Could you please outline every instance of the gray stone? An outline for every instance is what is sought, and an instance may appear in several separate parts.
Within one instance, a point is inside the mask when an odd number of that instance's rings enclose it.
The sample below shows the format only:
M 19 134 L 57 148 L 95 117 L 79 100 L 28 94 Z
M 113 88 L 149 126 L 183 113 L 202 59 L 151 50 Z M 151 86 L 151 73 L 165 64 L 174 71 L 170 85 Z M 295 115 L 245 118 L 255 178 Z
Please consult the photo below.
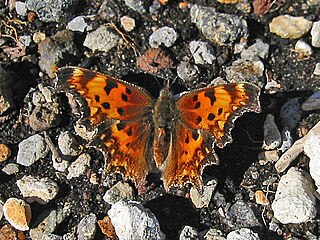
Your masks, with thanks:
M 301 106 L 301 109 L 304 111 L 311 111 L 320 109 L 320 91 L 317 91 L 311 95 L 307 100 L 305 100 Z
M 108 212 L 108 216 L 110 217 L 112 225 L 114 226 L 116 234 L 120 240 L 134 239 L 155 240 L 165 240 L 165 235 L 161 232 L 159 222 L 151 211 L 143 207 L 140 203 L 133 201 L 125 201 L 121 200 L 114 204 Z
M 178 37 L 178 35 L 174 29 L 170 27 L 165 26 L 158 29 L 151 34 L 149 38 L 149 43 L 152 48 L 157 48 L 163 45 L 164 46 L 169 48 L 170 47 L 173 45 Z
M 320 21 L 315 21 L 317 22 L 314 22 L 312 26 L 311 33 L 312 38 L 311 43 L 312 46 L 318 48 L 320 47 Z
M 58 103 L 50 102 L 45 102 L 44 104 L 38 105 L 34 108 L 29 116 L 29 123 L 31 128 L 36 131 L 43 131 L 59 125 L 61 119 L 59 115 L 60 111 L 59 110 L 59 105 Z
M 263 148 L 266 150 L 271 150 L 275 149 L 280 146 L 281 142 L 281 135 L 276 124 L 274 120 L 274 116 L 270 114 L 268 114 L 265 120 L 264 125 L 264 139 L 262 148 Z
M 66 132 L 61 132 L 58 137 L 58 145 L 60 150 L 63 155 L 72 156 L 77 156 L 81 153 L 82 149 L 81 145 L 79 144 L 75 138 L 69 131 L 64 131 Z
M 281 133 L 282 143 L 281 145 L 278 149 L 278 151 L 281 151 L 282 153 L 286 151 L 292 146 L 293 142 L 293 138 L 291 132 L 286 128 L 284 128 Z
M 316 63 L 316 64 L 313 74 L 317 76 L 320 76 L 320 63 Z
M 293 167 L 288 170 L 287 174 L 283 175 L 280 180 L 277 189 L 274 200 L 271 206 L 274 213 L 274 217 L 283 224 L 296 223 L 301 223 L 306 222 L 311 220 L 315 217 L 317 212 L 316 207 L 316 199 L 313 194 L 314 190 L 313 184 L 310 175 L 306 172 Z
M 2 168 L 2 171 L 8 175 L 12 175 L 17 173 L 18 171 L 19 173 L 19 165 L 14 163 L 10 163 L 6 165 Z
M 196 80 L 198 77 L 199 70 L 197 66 L 191 64 L 191 63 L 183 61 L 183 62 L 180 63 L 177 68 L 177 75 L 183 80 L 190 82 Z
M 179 240 L 199 240 L 199 238 L 197 230 L 195 228 L 188 226 L 184 226 L 179 236 Z
M 67 28 L 68 29 L 72 31 L 84 32 L 88 26 L 85 20 L 84 16 L 77 16 L 68 23 Z
M 118 42 L 120 39 L 120 37 L 112 32 L 108 27 L 107 25 L 102 25 L 96 30 L 92 32 L 88 33 L 83 44 L 86 48 L 87 47 L 93 51 L 102 51 L 107 52 L 114 47 L 117 46 Z
M 217 229 L 210 228 L 204 235 L 203 238 L 203 240 L 226 240 L 225 235 L 222 233 L 223 232 Z
M 125 0 L 125 4 L 129 7 L 135 11 L 139 12 L 141 14 L 145 13 L 146 11 L 144 7 L 144 1 L 142 0 Z
M 311 46 L 302 40 L 301 39 L 297 41 L 295 45 L 295 50 L 298 55 L 298 56 L 303 57 L 307 57 L 311 56 L 313 52 Z
M 119 4 L 117 1 L 104 0 L 98 12 L 98 13 L 102 20 L 110 21 L 114 18 L 120 16 L 123 14 Z
M 192 201 L 196 208 L 199 208 L 208 207 L 209 204 L 213 193 L 217 185 L 217 181 L 214 179 L 212 179 L 205 184 L 203 188 L 203 193 L 200 194 L 196 188 L 192 187 L 190 190 L 190 197 Z
M 131 200 L 133 199 L 133 195 L 134 193 L 132 187 L 127 183 L 118 182 L 118 183 L 113 186 L 108 190 L 106 192 L 104 196 L 103 195 L 103 200 L 112 205 L 113 204 L 121 200 Z
M 48 153 L 49 149 L 45 142 L 44 138 L 38 134 L 36 134 L 24 140 L 18 145 L 19 148 L 17 156 L 17 163 L 24 166 L 29 166 L 40 159 L 45 157 Z
M 201 31 L 205 38 L 214 43 L 220 45 L 231 44 L 242 38 L 248 37 L 248 30 L 246 21 L 236 15 L 215 12 L 215 8 L 209 7 L 204 7 L 194 4 L 191 8 L 190 12 L 191 20 L 198 28 Z
M 269 44 L 265 43 L 260 39 L 257 39 L 255 43 L 246 49 L 241 52 L 241 58 L 245 60 L 256 61 L 260 60 L 261 59 L 266 59 L 269 53 Z
M 306 34 L 310 30 L 312 26 L 312 22 L 308 20 L 303 17 L 296 17 L 288 15 L 282 15 L 274 18 L 272 20 L 269 24 L 270 32 L 274 33 L 283 38 L 285 38 L 296 39 L 301 37 Z
M 80 223 L 78 224 L 77 231 L 78 239 L 81 240 L 89 240 L 94 239 L 94 238 L 96 231 L 96 226 L 97 218 L 95 214 L 91 213 L 81 219 Z
M 25 176 L 18 180 L 17 181 L 17 185 L 21 193 L 24 198 L 30 198 L 28 199 L 32 201 L 30 202 L 36 201 L 41 204 L 45 204 L 47 203 L 55 197 L 59 190 L 57 183 L 52 180 L 51 179 L 46 177 L 41 179 L 36 177 L 30 176 Z
M 27 0 L 26 2 L 26 6 L 29 11 L 33 11 L 37 13 L 37 15 L 41 21 L 48 22 L 60 22 L 63 18 L 67 18 L 70 17 L 77 8 L 79 0 Z
M 215 52 L 211 45 L 205 42 L 199 41 L 191 41 L 189 44 L 189 48 L 192 55 L 196 64 L 206 65 L 206 64 L 210 65 L 214 64 L 216 59 Z
M 31 36 L 29 35 L 24 35 L 26 36 L 21 36 L 20 35 L 19 40 L 22 46 L 26 47 L 30 46 L 30 45 L 32 41 Z
M 300 107 L 299 98 L 294 98 L 290 99 L 281 107 L 280 112 L 280 116 L 282 119 L 282 125 L 288 129 L 290 131 L 294 130 L 298 124 L 300 120 L 302 112 L 301 108 Z
M 85 153 L 83 154 L 81 154 L 68 168 L 68 172 L 67 179 L 69 179 L 79 177 L 84 174 L 88 166 L 90 166 L 90 162 L 91 158 L 89 154 Z
M 54 234 L 44 234 L 41 239 L 42 240 L 63 240 L 62 236 L 61 236 Z
M 25 16 L 27 15 L 27 11 L 26 4 L 25 2 L 17 1 L 15 3 L 15 8 L 18 15 Z
M 259 235 L 251 230 L 251 229 L 246 228 L 242 228 L 238 230 L 235 230 L 231 232 L 227 235 L 227 240 L 260 240 Z
M 135 27 L 136 26 L 135 19 L 132 18 L 128 16 L 123 16 L 120 18 L 120 22 L 124 30 L 128 32 L 132 31 Z

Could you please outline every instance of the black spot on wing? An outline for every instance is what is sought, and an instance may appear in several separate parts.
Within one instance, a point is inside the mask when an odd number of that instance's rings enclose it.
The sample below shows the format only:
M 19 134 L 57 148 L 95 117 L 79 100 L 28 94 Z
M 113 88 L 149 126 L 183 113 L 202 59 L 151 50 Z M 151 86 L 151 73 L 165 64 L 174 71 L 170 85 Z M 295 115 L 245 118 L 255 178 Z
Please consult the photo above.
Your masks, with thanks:
M 95 95 L 94 97 L 95 101 L 99 103 L 100 101 L 100 96 L 99 95 Z
M 197 116 L 196 121 L 197 124 L 201 123 L 202 119 L 200 116 Z
M 196 95 L 193 97 L 193 101 L 198 101 L 198 95 Z
M 186 145 L 187 144 L 190 142 L 189 137 L 187 134 L 185 141 Z
M 192 138 L 196 141 L 198 139 L 199 135 L 197 132 L 193 131 L 192 134 Z
M 84 85 L 89 81 L 96 77 L 97 75 L 97 73 L 93 71 L 84 70 L 82 71 L 83 73 L 83 83 Z
M 215 101 L 216 101 L 216 99 L 214 95 L 214 90 L 210 90 L 205 93 L 205 97 L 206 97 L 210 99 L 211 106 L 213 106 Z
M 221 115 L 223 113 L 223 109 L 221 108 L 219 108 L 218 111 L 218 115 Z
M 132 128 L 131 126 L 127 133 L 128 136 L 132 136 L 133 133 Z
M 118 131 L 120 131 L 124 129 L 126 125 L 125 123 L 121 122 L 116 125 Z
M 105 109 L 110 109 L 110 104 L 107 102 L 105 102 L 100 105 Z
M 109 95 L 112 89 L 117 88 L 118 88 L 118 84 L 115 82 L 111 80 L 109 80 L 108 79 L 107 84 L 104 89 L 105 90 L 107 95 Z
M 126 102 L 128 102 L 128 96 L 126 94 L 122 93 L 121 96 L 122 100 Z
M 201 104 L 202 103 L 198 102 L 196 103 L 194 108 L 196 109 L 200 108 Z
M 207 118 L 210 122 L 211 121 L 215 118 L 215 115 L 212 113 L 209 113 Z
M 122 116 L 124 115 L 124 109 L 120 107 L 117 109 L 117 111 L 121 117 Z
M 132 90 L 130 88 L 126 87 L 126 93 L 130 95 L 131 93 L 132 95 Z

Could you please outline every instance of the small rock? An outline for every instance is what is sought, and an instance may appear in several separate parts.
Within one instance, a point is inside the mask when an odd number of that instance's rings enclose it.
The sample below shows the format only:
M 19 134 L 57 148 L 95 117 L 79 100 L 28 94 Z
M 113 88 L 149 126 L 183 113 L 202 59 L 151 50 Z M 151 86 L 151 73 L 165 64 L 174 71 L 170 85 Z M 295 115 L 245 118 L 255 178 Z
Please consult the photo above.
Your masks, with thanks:
M 264 139 L 262 148 L 263 148 L 266 150 L 272 150 L 277 148 L 281 143 L 281 135 L 276 124 L 274 120 L 274 116 L 270 114 L 268 114 L 264 123 Z
M 293 143 L 293 139 L 291 133 L 287 128 L 283 128 L 282 133 L 281 131 L 282 144 L 278 149 L 278 151 L 281 151 L 283 153 L 289 149 L 292 145 Z
M 117 1 L 104 0 L 98 12 L 99 15 L 102 20 L 110 21 L 114 18 L 121 15 L 123 10 L 120 5 Z
M 223 232 L 217 229 L 210 228 L 204 235 L 203 238 L 203 240 L 226 240 L 225 235 L 222 233 Z
M 120 18 L 120 22 L 124 30 L 128 32 L 132 31 L 135 27 L 135 19 L 132 18 L 128 16 L 124 16 Z
M 78 239 L 81 240 L 89 240 L 94 239 L 94 238 L 96 231 L 96 226 L 97 218 L 95 214 L 91 213 L 82 218 L 78 225 L 77 230 Z
M 68 168 L 68 172 L 67 179 L 75 178 L 80 176 L 84 174 L 87 167 L 91 165 L 90 164 L 91 158 L 89 154 L 85 153 L 83 154 L 81 154 Z
M 195 4 L 191 7 L 190 13 L 191 21 L 196 24 L 197 28 L 201 31 L 205 38 L 214 43 L 218 45 L 224 45 L 233 43 L 241 38 L 244 38 L 248 37 L 248 31 L 247 22 L 243 19 L 235 15 L 228 14 L 224 13 L 219 13 L 215 11 L 215 8 L 209 7 L 203 7 L 199 5 Z
M 260 39 L 257 39 L 255 43 L 246 49 L 241 52 L 241 58 L 245 60 L 256 61 L 258 61 L 262 59 L 266 59 L 269 53 L 269 44 L 265 43 Z
M 125 4 L 129 7 L 135 11 L 139 12 L 141 14 L 145 13 L 146 11 L 144 7 L 144 3 L 146 3 L 142 0 L 125 0 Z
M 0 162 L 3 162 L 7 160 L 11 155 L 11 151 L 9 147 L 5 144 L 0 144 Z
M 281 107 L 280 112 L 280 116 L 282 119 L 282 125 L 288 129 L 290 131 L 294 130 L 298 124 L 300 120 L 302 112 L 301 108 L 300 107 L 299 98 L 294 98 L 290 99 Z
M 300 38 L 304 35 L 310 30 L 312 26 L 312 22 L 308 20 L 303 17 L 296 17 L 288 15 L 283 15 L 273 18 L 273 19 L 271 23 L 269 23 L 270 32 L 274 33 L 283 38 L 287 38 L 294 39 Z
M 260 240 L 259 235 L 251 230 L 251 229 L 246 228 L 242 228 L 238 230 L 235 230 L 231 232 L 227 235 L 227 240 Z
M 17 230 L 9 224 L 1 224 L 0 233 L 0 239 L 3 240 L 23 240 L 27 239 L 23 231 Z
M 168 48 L 172 46 L 175 42 L 178 37 L 178 35 L 174 29 L 170 27 L 165 26 L 158 29 L 154 32 L 153 32 L 149 38 L 149 43 L 152 48 L 157 48 L 163 45 Z
M 84 32 L 88 26 L 85 20 L 84 16 L 77 16 L 68 23 L 67 28 L 68 29 L 72 31 Z
M 113 226 L 109 217 L 109 216 L 106 215 L 102 220 L 98 220 L 98 222 L 97 222 L 103 234 L 107 236 L 108 238 L 112 239 L 116 239 L 116 235 L 115 230 Z
M 152 212 L 145 208 L 139 203 L 134 201 L 125 201 L 121 200 L 114 204 L 108 212 L 108 214 L 114 227 L 119 240 L 133 239 L 158 240 L 165 240 L 165 235 L 161 232 L 159 223 L 158 221 Z
M 74 127 L 75 133 L 82 138 L 88 141 L 94 140 L 92 139 L 97 135 L 98 131 L 98 129 L 97 128 L 89 129 L 84 125 L 83 125 L 79 122 L 78 121 Z
M 205 42 L 201 41 L 191 41 L 189 45 L 189 48 L 192 55 L 196 64 L 200 64 L 203 65 L 207 64 L 211 65 L 214 64 L 216 59 L 215 52 L 211 45 Z
M 134 193 L 132 187 L 127 183 L 118 182 L 118 183 L 113 186 L 113 187 L 106 191 L 105 195 L 103 196 L 103 200 L 112 205 L 120 200 L 131 200 L 133 199 L 133 195 Z
M 59 115 L 59 104 L 57 103 L 51 102 L 47 102 L 40 105 L 35 106 L 29 117 L 29 123 L 31 128 L 36 131 L 43 131 L 51 128 L 57 126 L 60 122 L 61 119 Z
M 36 201 L 41 204 L 45 204 L 47 203 L 55 197 L 59 190 L 59 188 L 56 182 L 55 182 L 49 178 L 45 177 L 40 179 L 32 176 L 25 176 L 18 180 L 17 181 L 17 185 L 21 193 L 24 198 L 30 198 L 31 202 Z
M 47 234 L 44 234 L 41 239 L 42 240 L 63 240 L 63 237 L 55 234 L 50 234 L 51 233 Z
M 188 226 L 184 226 L 182 230 L 181 231 L 179 238 L 179 240 L 198 240 L 199 238 L 197 230 L 195 228 Z
M 208 207 L 209 204 L 213 193 L 217 185 L 217 181 L 215 179 L 211 179 L 213 180 L 208 181 L 203 188 L 203 193 L 201 194 L 198 192 L 196 188 L 192 187 L 190 191 L 190 197 L 192 201 L 196 208 L 199 208 Z
M 270 202 L 263 191 L 261 190 L 257 190 L 255 193 L 255 195 L 256 203 L 262 205 L 269 205 L 270 203 Z
M 318 22 L 314 22 L 312 26 L 311 33 L 312 38 L 311 43 L 312 46 L 318 48 L 320 47 L 320 21 L 316 21 Z
M 316 63 L 316 64 L 313 74 L 317 76 L 320 76 L 320 63 Z
M 295 45 L 295 50 L 298 54 L 298 56 L 303 57 L 308 57 L 312 55 L 312 50 L 311 46 L 302 40 L 298 40 Z
M 259 221 L 256 217 L 250 205 L 242 200 L 238 200 L 236 203 L 231 206 L 228 213 L 227 214 L 228 218 L 228 222 L 231 227 L 237 227 L 235 228 L 246 227 L 260 227 L 261 223 Z
M 301 109 L 304 111 L 311 111 L 320 109 L 320 91 L 318 91 L 313 94 L 306 100 L 305 100 L 301 106 Z
M 54 168 L 56 170 L 60 172 L 66 172 L 67 168 L 70 166 L 70 162 L 69 162 L 66 160 L 60 159 L 60 161 L 56 161 L 58 160 L 53 156 L 55 155 L 52 155 L 52 165 Z
M 8 175 L 12 175 L 17 173 L 18 171 L 19 173 L 19 165 L 14 163 L 10 163 L 6 165 L 2 168 L 2 171 Z
M 274 217 L 278 220 L 283 224 L 296 223 L 301 223 L 306 222 L 311 220 L 315 217 L 317 212 L 316 207 L 316 199 L 313 193 L 314 190 L 312 181 L 310 175 L 304 171 L 293 167 L 288 170 L 287 174 L 283 175 L 280 180 L 278 186 L 275 196 L 275 198 L 271 206 L 274 213 Z
M 108 27 L 107 25 L 102 25 L 96 30 L 92 32 L 88 33 L 83 44 L 86 47 L 92 50 L 93 51 L 102 51 L 107 52 L 118 44 L 120 37 L 112 32 Z
M 29 225 L 31 218 L 31 210 L 30 206 L 26 202 L 21 199 L 13 198 L 9 198 L 5 203 L 3 206 L 3 212 L 6 219 L 13 227 L 19 230 L 24 231 L 29 230 Z
M 32 40 L 30 35 L 25 35 L 27 36 L 21 36 L 19 37 L 19 41 L 22 46 L 26 47 L 30 46 Z
M 48 153 L 49 149 L 45 142 L 44 138 L 38 134 L 36 134 L 24 140 L 18 145 L 19 148 L 17 156 L 17 163 L 24 166 L 29 166 L 40 159 L 45 157 Z
M 82 149 L 81 145 L 79 145 L 79 144 L 75 138 L 69 131 L 64 131 L 66 132 L 61 132 L 58 137 L 58 145 L 60 150 L 63 155 L 70 156 L 77 156 L 81 153 Z
M 32 38 L 35 43 L 39 43 L 45 39 L 46 38 L 46 34 L 42 32 L 36 32 L 34 33 Z
M 27 15 L 27 11 L 26 4 L 25 2 L 17 1 L 15 3 L 15 8 L 18 15 L 25 16 Z
M 3 203 L 0 199 L 0 220 L 2 220 L 3 214 Z
M 40 57 L 39 65 L 42 71 L 46 72 L 50 78 L 55 78 L 55 68 L 60 65 L 60 61 L 62 61 L 65 55 L 76 57 L 79 56 L 79 52 L 76 46 L 73 41 L 74 39 L 74 35 L 72 31 L 68 30 L 65 30 L 58 32 L 51 37 L 47 37 L 38 44 L 38 49 Z
M 67 19 L 76 11 L 79 1 L 80 0 L 48 0 L 44 1 L 32 0 L 27 0 L 26 2 L 26 6 L 29 11 L 33 11 L 37 13 L 37 15 L 41 21 L 48 22 L 59 22 L 63 19 Z
M 198 77 L 199 70 L 197 66 L 193 65 L 188 62 L 183 61 L 178 65 L 177 70 L 177 74 L 179 78 L 186 81 L 191 82 L 197 79 Z
M 278 156 L 277 150 L 271 150 L 269 151 L 264 151 L 259 153 L 258 155 L 259 163 L 260 165 L 264 165 L 270 162 L 276 162 L 279 158 L 279 154 Z

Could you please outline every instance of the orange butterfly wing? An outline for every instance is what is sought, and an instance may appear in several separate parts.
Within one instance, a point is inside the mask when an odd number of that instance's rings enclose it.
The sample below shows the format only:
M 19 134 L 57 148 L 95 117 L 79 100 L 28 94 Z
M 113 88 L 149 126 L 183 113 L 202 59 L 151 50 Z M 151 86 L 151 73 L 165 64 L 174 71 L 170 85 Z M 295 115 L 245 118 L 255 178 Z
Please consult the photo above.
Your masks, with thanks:
M 107 171 L 116 171 L 122 173 L 126 179 L 131 179 L 140 190 L 145 183 L 145 179 L 151 167 L 150 158 L 148 154 L 150 147 L 149 141 L 151 132 L 150 116 L 152 121 L 151 110 L 153 106 L 153 101 L 146 91 L 138 87 L 115 78 L 99 73 L 85 69 L 73 67 L 60 68 L 57 73 L 61 86 L 76 92 L 81 95 L 88 110 L 83 117 L 90 120 L 91 126 L 97 126 L 104 123 L 107 127 L 99 131 L 98 135 L 93 143 L 98 144 L 106 150 L 107 162 Z
M 201 175 L 205 165 L 218 164 L 219 160 L 213 149 L 213 142 L 222 148 L 228 143 L 232 141 L 231 130 L 233 128 L 235 119 L 240 116 L 245 112 L 251 111 L 260 112 L 259 97 L 260 91 L 256 86 L 246 83 L 236 84 L 231 84 L 204 88 L 199 90 L 192 91 L 179 98 L 177 102 L 178 109 L 180 110 L 180 120 L 177 124 L 176 131 L 172 133 L 171 145 L 169 151 L 163 170 L 163 179 L 166 190 L 173 186 L 177 186 L 181 187 L 186 183 L 190 181 L 200 192 L 203 186 Z

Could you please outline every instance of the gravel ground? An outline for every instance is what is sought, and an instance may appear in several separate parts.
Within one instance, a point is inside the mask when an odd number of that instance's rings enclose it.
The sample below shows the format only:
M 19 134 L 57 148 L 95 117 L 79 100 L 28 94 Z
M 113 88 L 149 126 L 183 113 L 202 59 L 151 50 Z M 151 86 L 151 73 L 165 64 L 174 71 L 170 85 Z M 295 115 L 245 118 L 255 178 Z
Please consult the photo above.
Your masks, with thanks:
M 0 1 L 0 213 L 0 239 L 165 239 L 207 239 L 254 239 L 316 239 L 320 238 L 317 187 L 320 183 L 316 167 L 320 165 L 318 124 L 319 118 L 320 56 L 319 52 L 320 42 L 320 2 L 316 0 L 283 1 L 251 0 L 230 4 L 213 1 L 160 1 L 118 0 L 76 1 L 50 0 Z M 75 130 L 81 109 L 77 106 L 77 97 L 73 98 L 61 90 L 55 78 L 56 69 L 65 66 L 78 66 L 115 76 L 144 88 L 156 99 L 166 78 L 172 83 L 171 90 L 175 94 L 221 82 L 251 82 L 261 88 L 260 104 L 262 109 L 261 113 L 246 113 L 236 121 L 232 132 L 233 142 L 216 151 L 221 161 L 219 165 L 207 166 L 202 175 L 207 189 L 201 197 L 195 196 L 189 186 L 171 193 L 166 193 L 159 175 L 154 173 L 148 175 L 148 188 L 140 194 L 133 183 L 126 184 L 118 174 L 104 174 L 104 158 L 99 149 L 89 147 L 90 134 L 95 129 Z M 290 165 L 279 169 L 286 157 Z M 302 17 L 298 19 L 282 17 L 286 15 Z M 11 213 L 21 212 L 22 217 Z

